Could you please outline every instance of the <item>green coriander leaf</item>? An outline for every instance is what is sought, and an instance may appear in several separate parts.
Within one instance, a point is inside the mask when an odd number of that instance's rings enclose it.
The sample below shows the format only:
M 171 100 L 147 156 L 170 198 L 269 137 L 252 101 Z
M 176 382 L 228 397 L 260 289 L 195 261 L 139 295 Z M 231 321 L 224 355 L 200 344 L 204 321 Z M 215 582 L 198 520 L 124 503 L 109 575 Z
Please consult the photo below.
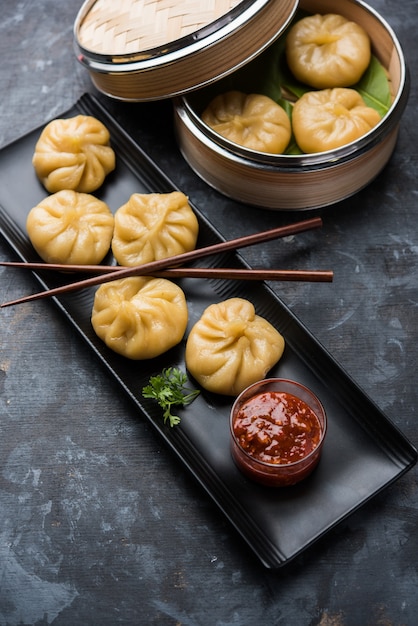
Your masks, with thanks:
M 149 384 L 144 387 L 142 391 L 143 397 L 156 400 L 163 411 L 164 424 L 168 421 L 171 427 L 180 423 L 180 417 L 172 413 L 172 406 L 185 406 L 191 403 L 201 391 L 197 390 L 191 390 L 186 387 L 188 380 L 187 375 L 177 368 L 171 367 L 162 370 L 161 374 L 150 377 Z

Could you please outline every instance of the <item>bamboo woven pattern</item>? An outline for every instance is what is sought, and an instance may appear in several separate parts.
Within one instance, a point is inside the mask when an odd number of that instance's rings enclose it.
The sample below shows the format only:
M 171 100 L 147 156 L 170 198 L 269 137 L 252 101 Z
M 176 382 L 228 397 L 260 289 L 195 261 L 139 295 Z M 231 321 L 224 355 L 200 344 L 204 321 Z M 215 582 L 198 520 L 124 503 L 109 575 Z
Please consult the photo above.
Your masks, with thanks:
M 238 5 L 242 0 L 187 0 L 179 2 L 179 0 L 113 0 L 96 0 L 82 21 L 78 35 L 79 44 L 86 49 L 98 54 L 117 55 L 133 54 L 166 45 L 213 23 Z

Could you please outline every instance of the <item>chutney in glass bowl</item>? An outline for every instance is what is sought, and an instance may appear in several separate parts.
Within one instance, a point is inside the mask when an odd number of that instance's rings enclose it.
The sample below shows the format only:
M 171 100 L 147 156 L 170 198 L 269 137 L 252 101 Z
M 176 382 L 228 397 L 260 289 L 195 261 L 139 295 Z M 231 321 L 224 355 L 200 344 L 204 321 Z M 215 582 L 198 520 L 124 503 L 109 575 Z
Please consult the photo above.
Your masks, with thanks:
M 236 399 L 231 410 L 230 421 L 231 451 L 235 464 L 249 478 L 264 485 L 276 487 L 293 485 L 307 478 L 319 463 L 327 429 L 327 417 L 323 405 L 312 391 L 298 382 L 279 378 L 272 378 L 260 381 L 248 387 Z

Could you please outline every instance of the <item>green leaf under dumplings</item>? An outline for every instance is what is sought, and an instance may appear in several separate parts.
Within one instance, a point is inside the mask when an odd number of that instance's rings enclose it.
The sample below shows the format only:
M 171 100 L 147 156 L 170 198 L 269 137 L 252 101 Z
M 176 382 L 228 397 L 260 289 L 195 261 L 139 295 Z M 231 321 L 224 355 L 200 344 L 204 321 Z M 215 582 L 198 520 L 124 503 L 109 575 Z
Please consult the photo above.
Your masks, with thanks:
M 388 112 L 392 103 L 392 96 L 390 88 L 390 83 L 388 79 L 387 73 L 376 57 L 372 56 L 371 61 L 368 68 L 360 80 L 353 88 L 358 91 L 367 105 L 377 110 L 382 117 Z

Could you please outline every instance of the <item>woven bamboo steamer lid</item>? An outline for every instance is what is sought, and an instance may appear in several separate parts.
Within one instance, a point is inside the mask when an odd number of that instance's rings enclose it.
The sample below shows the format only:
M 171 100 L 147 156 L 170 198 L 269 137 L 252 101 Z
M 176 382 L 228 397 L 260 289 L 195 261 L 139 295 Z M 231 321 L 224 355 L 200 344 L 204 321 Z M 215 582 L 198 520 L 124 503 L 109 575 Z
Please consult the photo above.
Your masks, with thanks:
M 81 7 L 74 24 L 74 43 L 78 60 L 89 70 L 92 81 L 98 89 L 107 95 L 126 101 L 146 101 L 170 97 L 188 92 L 208 84 L 232 72 L 254 58 L 276 39 L 291 20 L 297 8 L 298 0 L 196 0 L 117 0 L 87 0 Z

